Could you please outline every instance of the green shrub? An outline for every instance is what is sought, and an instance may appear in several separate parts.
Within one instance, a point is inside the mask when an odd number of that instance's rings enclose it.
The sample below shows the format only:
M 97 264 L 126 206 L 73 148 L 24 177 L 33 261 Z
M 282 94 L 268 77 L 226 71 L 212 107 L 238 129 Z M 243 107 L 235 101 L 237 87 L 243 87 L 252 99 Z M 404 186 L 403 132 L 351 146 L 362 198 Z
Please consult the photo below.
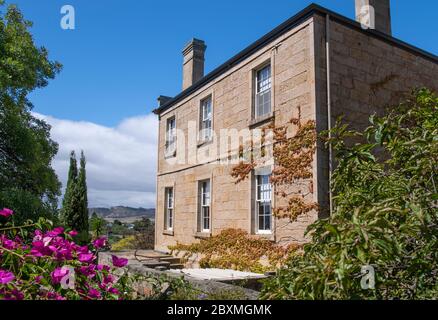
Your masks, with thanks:
M 336 154 L 337 167 L 333 174 L 332 187 L 334 194 L 334 209 L 330 218 L 318 221 L 309 227 L 308 232 L 312 237 L 312 241 L 304 247 L 304 253 L 292 258 L 286 267 L 279 270 L 278 275 L 265 283 L 262 295 L 264 299 L 407 299 L 436 298 L 438 294 L 436 275 L 438 271 L 438 190 L 438 100 L 437 95 L 425 89 L 417 91 L 404 103 L 391 110 L 389 114 L 380 118 L 375 116 L 370 118 L 371 126 L 363 132 L 348 131 L 346 126 L 338 124 L 332 131 L 331 143 Z M 375 271 L 375 289 L 362 289 L 361 282 L 362 276 L 361 267 L 371 265 Z M 361 138 L 363 143 L 353 143 L 351 137 Z

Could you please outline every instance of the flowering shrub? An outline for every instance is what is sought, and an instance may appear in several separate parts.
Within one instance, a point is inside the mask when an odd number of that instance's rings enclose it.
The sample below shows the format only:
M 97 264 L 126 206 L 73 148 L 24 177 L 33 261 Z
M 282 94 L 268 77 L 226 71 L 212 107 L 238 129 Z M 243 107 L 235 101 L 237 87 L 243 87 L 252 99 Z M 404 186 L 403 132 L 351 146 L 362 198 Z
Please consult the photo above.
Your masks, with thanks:
M 112 266 L 97 264 L 97 252 L 106 245 L 106 238 L 98 238 L 89 245 L 81 246 L 74 242 L 73 238 L 78 233 L 74 231 L 67 231 L 60 227 L 52 229 L 51 222 L 41 219 L 36 223 L 29 223 L 23 226 L 15 226 L 7 220 L 14 212 L 9 209 L 2 209 L 0 215 L 0 299 L 15 300 L 29 299 L 36 300 L 56 300 L 101 299 L 110 300 L 130 298 L 133 279 L 124 268 L 129 260 L 112 256 Z
M 237 229 L 226 229 L 219 234 L 207 239 L 202 239 L 200 243 L 196 243 L 188 245 L 178 243 L 177 245 L 168 247 L 174 252 L 185 251 L 184 258 L 189 258 L 198 254 L 202 256 L 199 262 L 201 267 L 209 268 L 234 269 L 244 271 L 259 272 L 261 273 L 274 270 L 285 263 L 290 256 L 300 251 L 300 246 L 295 244 L 284 247 L 277 245 L 269 240 L 253 237 L 243 230 Z

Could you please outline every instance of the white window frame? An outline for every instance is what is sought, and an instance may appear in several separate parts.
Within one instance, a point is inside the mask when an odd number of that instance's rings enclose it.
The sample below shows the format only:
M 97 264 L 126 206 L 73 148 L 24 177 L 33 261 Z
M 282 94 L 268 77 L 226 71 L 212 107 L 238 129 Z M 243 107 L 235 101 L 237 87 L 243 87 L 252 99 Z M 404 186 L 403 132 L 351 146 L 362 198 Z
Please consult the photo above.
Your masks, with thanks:
M 211 229 L 211 179 L 199 181 L 200 185 L 200 228 L 201 232 L 205 233 L 209 233 Z M 206 229 L 206 224 L 208 227 Z M 206 223 L 207 220 L 207 224 Z
M 271 64 L 269 63 L 264 65 L 256 70 L 254 74 L 254 115 L 256 119 L 266 116 L 272 113 L 272 73 Z M 268 106 L 269 110 L 260 114 L 259 109 L 259 99 L 266 99 L 267 96 L 269 99 Z M 261 78 L 262 72 L 268 68 L 269 77 L 265 79 Z
M 165 229 L 169 231 L 173 231 L 174 223 L 174 188 L 172 187 L 166 187 L 165 190 Z
M 273 228 L 272 202 L 272 185 L 270 182 L 270 174 L 260 174 L 255 176 L 255 210 L 256 234 L 272 234 Z M 260 227 L 260 220 L 261 216 L 260 211 L 260 205 L 269 205 L 270 210 L 269 215 L 263 214 L 264 217 L 267 216 L 269 217 L 269 229 L 263 228 L 262 230 Z M 259 178 L 263 179 L 263 177 L 267 177 L 269 183 L 260 184 Z M 261 188 L 264 186 L 266 189 L 262 190 Z
M 212 121 L 213 117 L 213 104 L 212 97 L 211 95 L 200 101 L 200 131 L 199 129 L 200 137 L 200 141 L 203 142 L 210 141 L 212 138 L 213 125 Z M 208 109 L 209 107 L 209 111 L 208 113 Z
M 176 118 L 177 117 L 173 116 L 169 118 L 168 118 L 166 122 L 166 156 L 171 156 L 176 154 Z

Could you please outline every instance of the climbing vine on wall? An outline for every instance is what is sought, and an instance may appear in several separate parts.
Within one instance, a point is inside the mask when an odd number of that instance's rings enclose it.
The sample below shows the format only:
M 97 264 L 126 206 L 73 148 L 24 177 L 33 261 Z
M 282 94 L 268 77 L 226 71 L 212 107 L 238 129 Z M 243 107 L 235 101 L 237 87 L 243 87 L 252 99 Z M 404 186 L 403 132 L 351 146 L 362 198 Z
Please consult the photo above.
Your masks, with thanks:
M 226 229 L 219 234 L 190 245 L 179 244 L 169 247 L 173 254 L 184 250 L 184 258 L 188 258 L 200 255 L 199 263 L 202 268 L 213 268 L 230 269 L 263 273 L 264 272 L 274 270 L 285 263 L 288 258 L 291 254 L 299 252 L 300 246 L 295 244 L 283 247 L 276 244 L 266 239 L 257 238 L 240 229 Z
M 235 182 L 239 183 L 248 177 L 253 169 L 264 164 L 271 159 L 265 157 L 265 149 L 271 146 L 273 151 L 274 167 L 271 177 L 271 182 L 275 189 L 275 194 L 285 200 L 273 210 L 274 215 L 280 218 L 287 218 L 291 221 L 295 221 L 300 216 L 308 213 L 314 210 L 318 210 L 318 206 L 316 203 L 307 201 L 305 197 L 313 193 L 312 172 L 312 167 L 316 146 L 317 135 L 315 121 L 309 120 L 304 122 L 297 118 L 292 118 L 287 124 L 280 126 L 276 126 L 272 122 L 262 130 L 262 152 L 257 153 L 253 152 L 248 161 L 242 161 L 232 169 L 231 176 L 235 178 Z M 266 130 L 271 130 L 273 134 L 272 144 L 270 144 L 263 139 L 266 134 Z

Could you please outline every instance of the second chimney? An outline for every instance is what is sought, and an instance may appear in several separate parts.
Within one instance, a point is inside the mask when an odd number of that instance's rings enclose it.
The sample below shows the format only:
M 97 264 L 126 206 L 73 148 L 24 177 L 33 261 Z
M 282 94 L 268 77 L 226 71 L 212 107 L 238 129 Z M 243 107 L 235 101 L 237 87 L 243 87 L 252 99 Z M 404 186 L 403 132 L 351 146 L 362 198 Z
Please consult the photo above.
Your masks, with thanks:
M 182 52 L 183 54 L 183 90 L 185 90 L 204 76 L 204 66 L 206 46 L 204 41 L 197 39 L 192 39 L 184 48 Z
M 366 25 L 369 27 L 389 35 L 391 35 L 391 25 L 390 4 L 390 0 L 355 0 L 356 10 L 356 20 L 361 23 Z

